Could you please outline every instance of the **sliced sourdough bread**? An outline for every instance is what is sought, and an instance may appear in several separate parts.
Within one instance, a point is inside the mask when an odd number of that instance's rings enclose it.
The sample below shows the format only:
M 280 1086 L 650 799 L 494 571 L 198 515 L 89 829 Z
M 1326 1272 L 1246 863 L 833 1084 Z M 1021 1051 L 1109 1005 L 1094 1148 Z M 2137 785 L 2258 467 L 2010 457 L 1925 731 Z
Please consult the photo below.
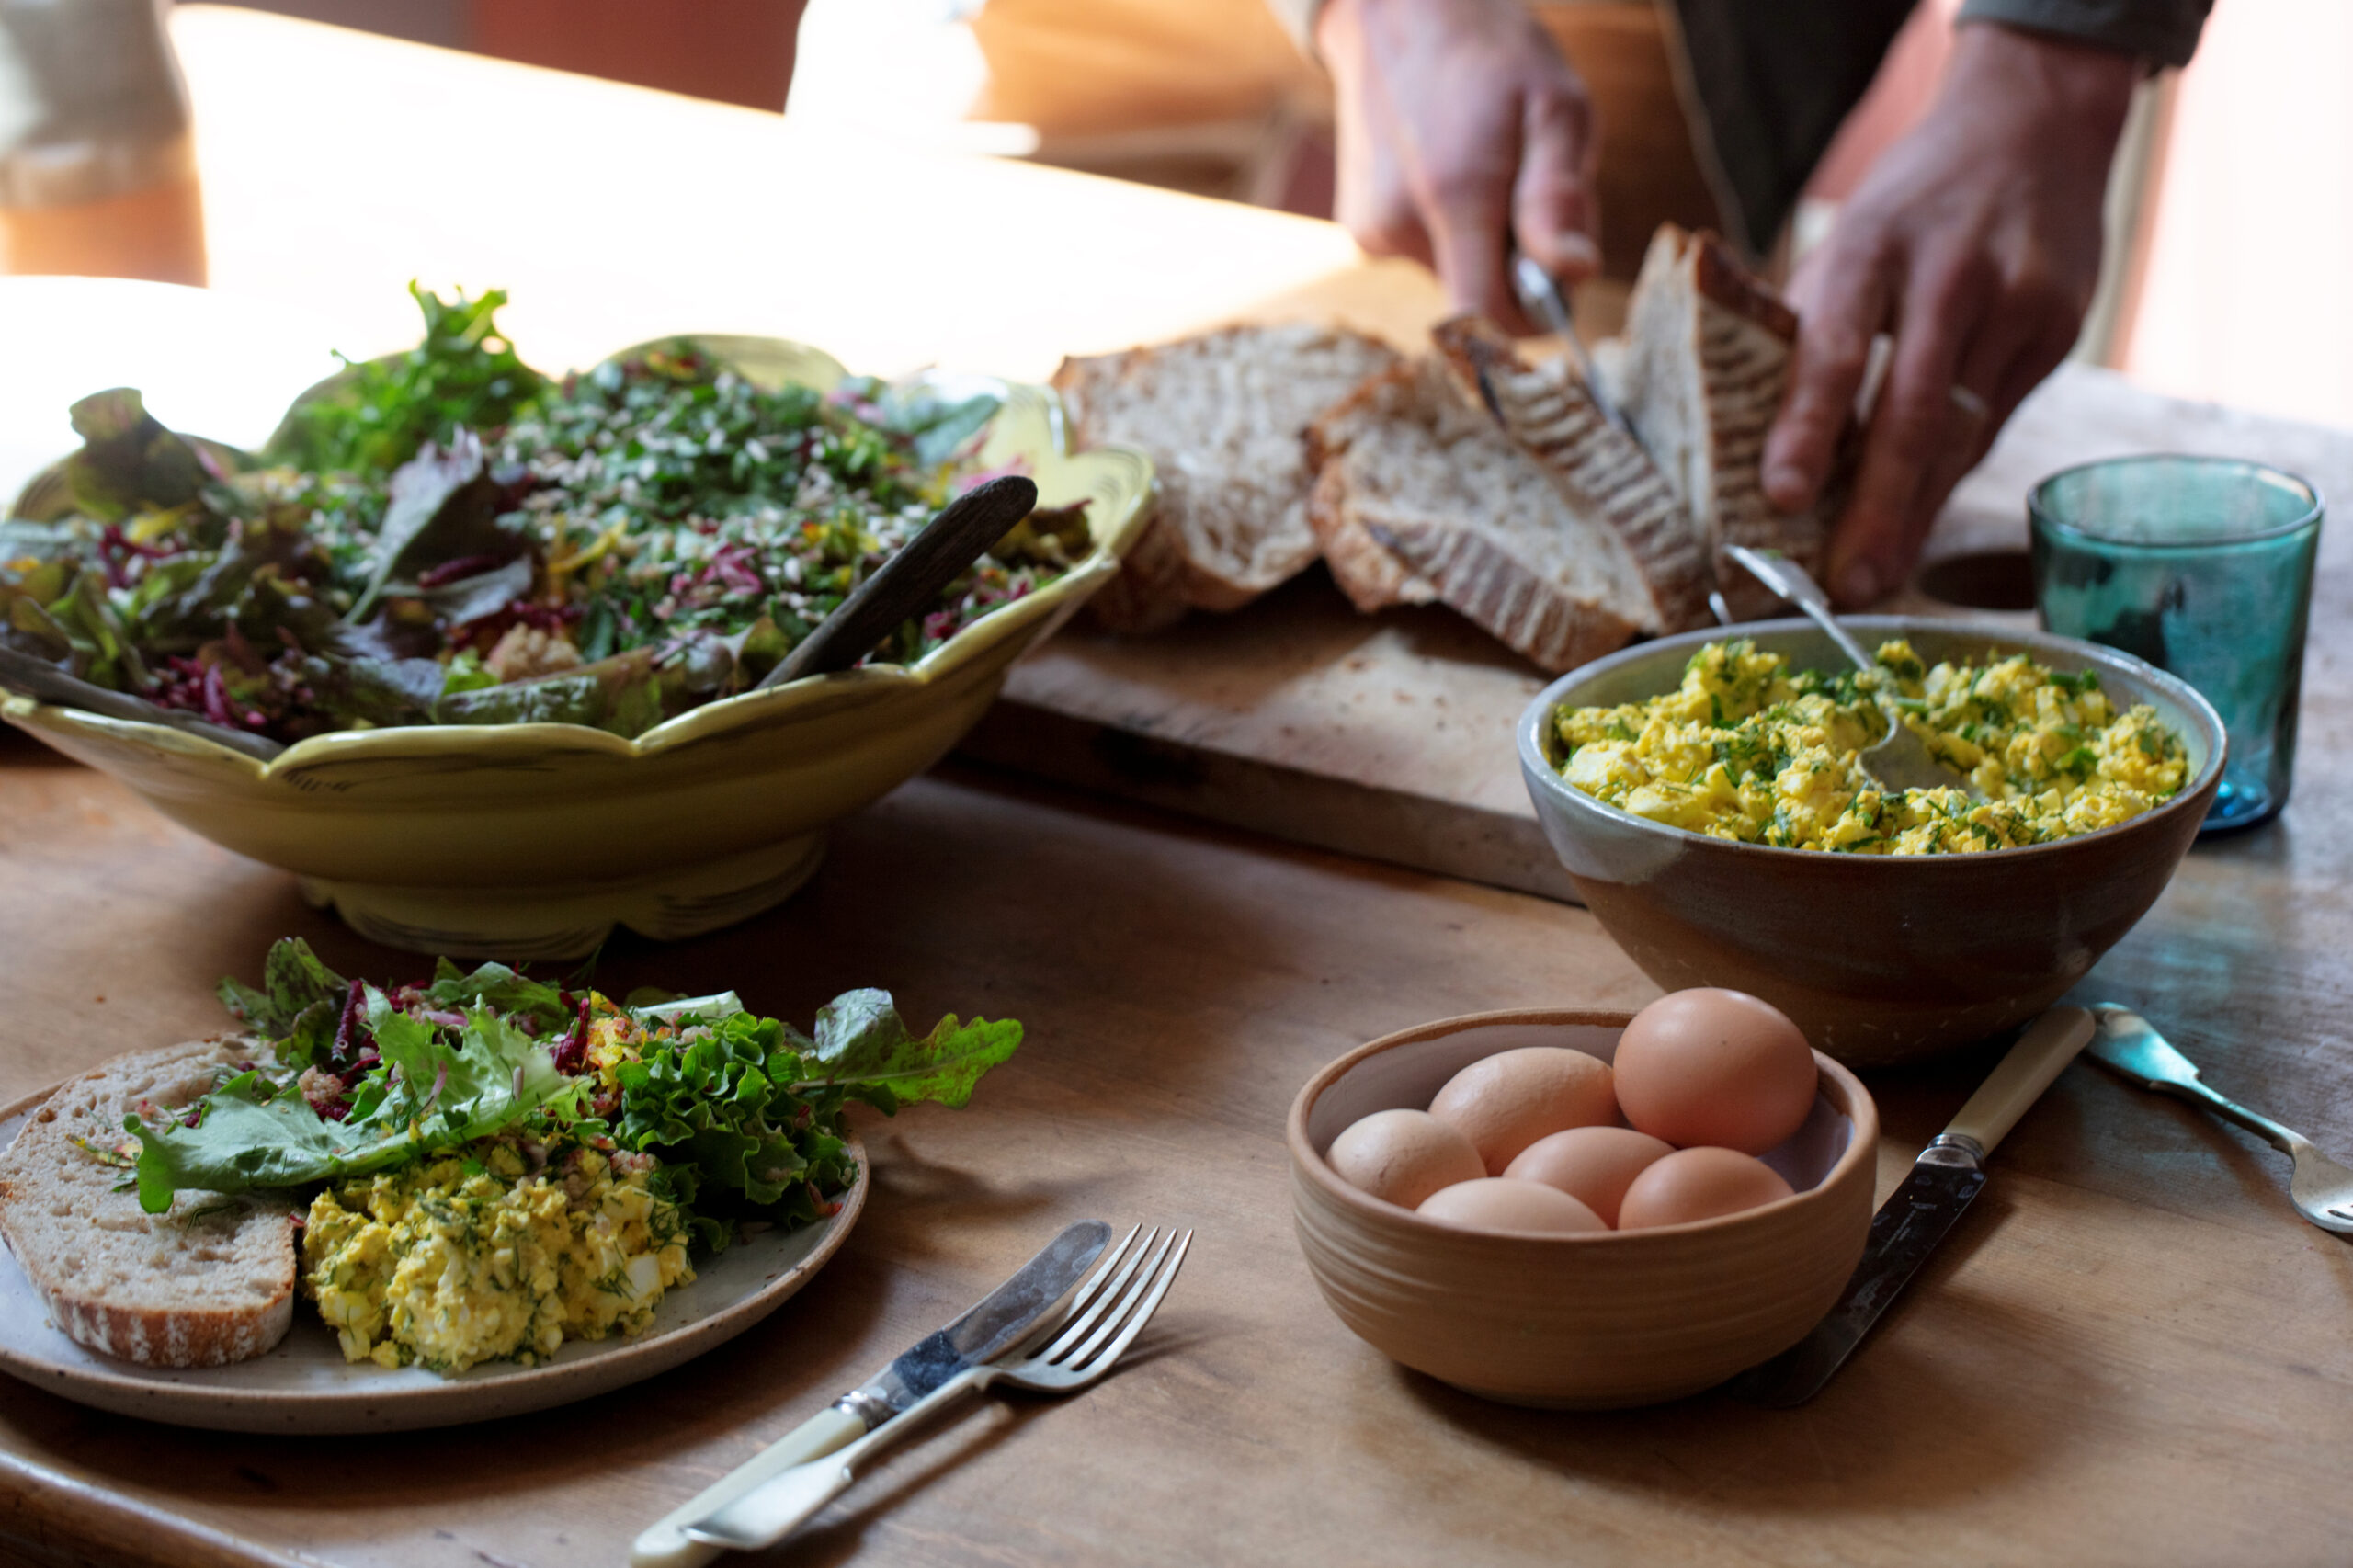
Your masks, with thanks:
M 1146 631 L 1171 624 L 1191 609 L 1231 611 L 1287 580 L 1315 560 L 1320 545 L 1306 515 L 1310 480 L 1301 439 L 1307 425 L 1363 381 L 1400 361 L 1396 350 L 1362 334 L 1308 324 L 1227 328 L 1173 343 L 1064 362 L 1054 377 L 1078 446 L 1120 443 L 1146 452 L 1154 461 L 1159 499 L 1154 519 L 1115 578 L 1088 603 L 1091 619 L 1112 631 Z
M 1730 543 L 1780 551 L 1817 574 L 1822 571 L 1830 514 L 1824 506 L 1793 517 L 1777 512 L 1763 493 L 1760 470 L 1765 438 L 1780 407 L 1797 333 L 1796 315 L 1751 276 L 1716 237 L 1663 224 L 1654 239 L 1628 305 L 1620 398 L 1635 432 L 1685 502 L 1711 550 L 1718 585 L 1733 615 L 1745 619 L 1781 612 L 1779 602 L 1721 552 Z
M 263 1354 L 282 1339 L 291 1321 L 296 1266 L 292 1202 L 276 1196 L 179 1192 L 166 1214 L 147 1215 L 126 1184 L 130 1172 L 108 1159 L 132 1138 L 122 1128 L 127 1113 L 148 1105 L 166 1112 L 190 1103 L 212 1087 L 222 1072 L 264 1048 L 247 1037 L 229 1037 L 127 1055 L 67 1083 L 33 1111 L 0 1160 L 0 1233 L 60 1329 L 86 1348 L 143 1365 L 183 1368 L 222 1365 Z
M 1620 646 L 1648 621 L 1651 605 L 1631 554 L 1607 526 L 1574 510 L 1537 463 L 1519 449 L 1462 391 L 1441 358 L 1428 355 L 1374 379 L 1312 429 L 1307 446 L 1318 463 L 1318 516 L 1336 576 L 1360 606 L 1440 599 L 1543 668 L 1561 671 Z
M 1713 579 L 1707 549 L 1689 512 L 1639 441 L 1610 424 L 1563 359 L 1540 369 L 1522 362 L 1508 339 L 1488 323 L 1467 317 L 1442 323 L 1433 338 L 1465 385 L 1476 389 L 1509 437 L 1542 466 L 1572 510 L 1614 529 L 1636 563 L 1652 605 L 1643 628 L 1675 632 L 1707 624 L 1712 619 L 1706 598 Z

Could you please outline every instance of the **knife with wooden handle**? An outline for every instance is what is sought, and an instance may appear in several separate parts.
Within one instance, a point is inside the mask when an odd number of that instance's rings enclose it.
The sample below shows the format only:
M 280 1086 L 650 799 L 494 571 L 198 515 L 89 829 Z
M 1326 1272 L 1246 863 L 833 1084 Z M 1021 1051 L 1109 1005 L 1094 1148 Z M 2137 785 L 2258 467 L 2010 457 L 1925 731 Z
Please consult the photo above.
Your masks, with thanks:
M 1729 1391 L 1759 1404 L 1786 1409 L 1807 1402 L 1825 1385 L 1972 1203 L 1985 1183 L 1985 1158 L 2094 1035 L 2094 1018 L 2085 1008 L 2063 1006 L 2047 1013 L 2028 1028 L 1973 1096 L 1916 1160 L 1912 1173 L 1875 1215 L 1862 1259 L 1832 1312 L 1797 1346 L 1733 1380 Z

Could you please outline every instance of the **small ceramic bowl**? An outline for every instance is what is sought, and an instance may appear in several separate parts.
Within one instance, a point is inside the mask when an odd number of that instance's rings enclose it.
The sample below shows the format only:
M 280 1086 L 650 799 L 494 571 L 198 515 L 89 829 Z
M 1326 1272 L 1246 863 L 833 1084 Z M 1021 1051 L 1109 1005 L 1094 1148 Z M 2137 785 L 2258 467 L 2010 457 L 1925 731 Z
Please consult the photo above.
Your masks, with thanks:
M 1374 1040 L 1326 1066 L 1300 1092 L 1288 1120 L 1295 1228 L 1312 1274 L 1329 1305 L 1349 1329 L 1395 1360 L 1474 1394 L 1518 1405 L 1603 1409 L 1654 1403 L 1702 1391 L 1794 1345 L 1831 1308 L 1861 1256 L 1871 1221 L 1879 1119 L 1870 1097 L 1850 1072 L 1817 1051 L 1819 1090 L 1813 1114 L 1797 1134 L 1764 1157 L 1798 1189 L 1791 1198 L 1715 1220 L 1630 1232 L 1548 1236 L 1483 1233 L 1439 1224 L 1349 1187 L 1326 1164 L 1324 1154 L 1345 1127 L 1379 1109 L 1425 1108 L 1443 1083 L 1470 1062 L 1508 1049 L 1558 1045 L 1611 1059 L 1630 1012 L 1538 1010 L 1478 1014 L 1426 1024 Z
M 1522 773 L 1542 827 L 1586 904 L 1645 973 L 1669 990 L 1715 985 L 1756 994 L 1790 1016 L 1816 1047 L 1849 1064 L 1870 1066 L 1918 1060 L 1986 1038 L 2040 1014 L 2076 983 L 2151 907 L 2192 845 L 2222 777 L 2226 735 L 2216 711 L 2188 684 L 2120 651 L 2072 639 L 1917 617 L 1844 617 L 1865 646 L 1904 636 L 1927 661 L 2024 651 L 2054 670 L 2093 670 L 2118 704 L 2149 703 L 2187 744 L 2189 780 L 2175 798 L 2120 825 L 2051 844 L 1961 856 L 1859 856 L 1739 844 L 1638 817 L 1573 788 L 1558 773 L 1557 708 L 1638 701 L 1676 688 L 1687 661 L 1706 642 L 1736 634 L 1805 668 L 1844 668 L 1844 658 L 1810 620 L 1769 621 L 1663 638 L 1583 666 L 1550 685 L 1525 710 L 1517 733 Z

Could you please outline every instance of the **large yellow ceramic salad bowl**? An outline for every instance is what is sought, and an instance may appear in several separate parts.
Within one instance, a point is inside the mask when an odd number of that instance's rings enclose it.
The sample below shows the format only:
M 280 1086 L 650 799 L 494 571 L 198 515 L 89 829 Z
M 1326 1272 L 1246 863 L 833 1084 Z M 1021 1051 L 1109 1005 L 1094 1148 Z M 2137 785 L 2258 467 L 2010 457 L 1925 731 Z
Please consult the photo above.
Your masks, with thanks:
M 575 724 L 428 725 L 328 733 L 298 742 L 267 762 L 176 729 L 9 697 L 0 715 L 63 753 L 124 780 L 173 820 L 233 850 L 299 874 L 303 893 L 373 940 L 410 949 L 554 960 L 588 954 L 620 924 L 659 940 L 688 937 L 739 921 L 788 897 L 815 871 L 828 824 L 878 798 L 943 756 L 983 713 L 1015 658 L 1051 632 L 1111 576 L 1144 523 L 1154 487 L 1150 460 L 1128 449 L 1068 452 L 1058 400 L 1044 388 L 1010 385 L 975 459 L 982 470 L 1018 466 L 1037 482 L 1041 507 L 1087 503 L 1088 552 L 1042 587 L 980 617 L 910 666 L 874 665 L 743 693 L 692 709 L 631 739 Z M 830 390 L 847 372 L 822 352 L 770 340 L 708 338 L 751 381 Z

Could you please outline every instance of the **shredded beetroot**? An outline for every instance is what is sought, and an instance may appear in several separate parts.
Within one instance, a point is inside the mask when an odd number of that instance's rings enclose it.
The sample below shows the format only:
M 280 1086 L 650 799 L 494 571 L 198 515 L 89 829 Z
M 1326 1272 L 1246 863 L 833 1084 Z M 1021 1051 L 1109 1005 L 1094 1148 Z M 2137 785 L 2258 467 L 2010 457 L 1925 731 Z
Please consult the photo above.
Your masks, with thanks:
M 495 569 L 503 563 L 499 557 L 487 554 L 479 554 L 458 558 L 437 564 L 417 574 L 416 584 L 419 588 L 429 589 Z
M 574 1023 L 552 1053 L 553 1064 L 559 1072 L 574 1076 L 585 1070 L 590 1008 L 589 999 L 585 997 L 579 1001 Z
M 350 981 L 329 1060 L 329 1070 L 338 1076 L 345 1076 L 357 1069 L 358 1059 L 363 1050 L 373 1056 L 372 1040 L 366 1036 L 363 1019 L 364 984 L 359 979 Z

